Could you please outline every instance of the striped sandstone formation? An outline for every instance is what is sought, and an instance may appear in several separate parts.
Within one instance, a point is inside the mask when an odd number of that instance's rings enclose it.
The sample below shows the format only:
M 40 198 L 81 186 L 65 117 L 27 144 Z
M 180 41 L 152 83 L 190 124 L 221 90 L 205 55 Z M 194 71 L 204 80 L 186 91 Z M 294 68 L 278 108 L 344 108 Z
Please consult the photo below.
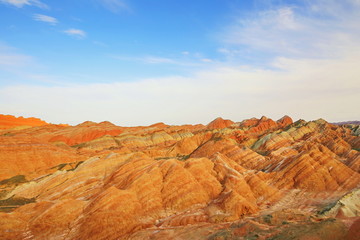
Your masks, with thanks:
M 332 125 L 321 119 L 308 122 L 301 120 L 294 122 L 287 115 L 277 121 L 264 117 L 235 122 L 218 118 L 207 125 L 194 125 L 172 126 L 160 123 L 145 127 L 120 127 L 108 122 L 97 123 L 87 122 L 74 126 L 55 125 L 49 124 L 33 127 L 5 129 L 0 132 L 0 239 L 219 239 L 262 238 L 287 239 L 291 236 L 307 239 L 345 239 L 356 239 L 359 222 L 358 188 L 360 183 L 360 167 L 359 138 L 354 127 Z

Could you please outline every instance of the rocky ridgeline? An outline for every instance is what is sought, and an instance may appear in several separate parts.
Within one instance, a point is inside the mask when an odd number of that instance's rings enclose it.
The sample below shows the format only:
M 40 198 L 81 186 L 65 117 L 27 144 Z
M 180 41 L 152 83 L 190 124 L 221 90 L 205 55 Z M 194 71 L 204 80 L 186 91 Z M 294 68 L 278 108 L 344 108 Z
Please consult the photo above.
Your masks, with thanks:
M 309 122 L 301 120 L 294 122 L 287 116 L 276 121 L 265 117 L 235 122 L 218 118 L 207 125 L 194 125 L 172 126 L 160 123 L 145 127 L 120 127 L 108 122 L 97 123 L 87 122 L 74 126 L 45 124 L 22 127 L 23 122 L 2 125 L 0 132 L 0 239 L 235 239 L 239 238 L 256 239 L 288 239 L 292 237 L 315 239 L 359 239 L 359 194 L 357 189 L 360 182 L 360 137 L 352 127 L 333 125 L 321 119 Z

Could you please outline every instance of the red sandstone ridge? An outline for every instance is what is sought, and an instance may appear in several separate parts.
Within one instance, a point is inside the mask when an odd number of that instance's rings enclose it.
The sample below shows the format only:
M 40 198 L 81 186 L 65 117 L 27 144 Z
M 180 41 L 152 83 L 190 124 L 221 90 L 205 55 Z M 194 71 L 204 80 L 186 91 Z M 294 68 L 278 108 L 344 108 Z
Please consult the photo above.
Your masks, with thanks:
M 16 117 L 15 117 L 11 115 L 4 115 L 0 114 L 0 129 L 6 129 L 15 127 L 20 126 L 32 126 L 30 127 L 37 126 L 41 126 L 49 124 L 40 119 L 31 117 L 32 118 Z
M 233 123 L 234 125 L 234 122 L 230 120 L 225 120 L 220 117 L 217 118 L 208 124 L 207 127 L 209 129 L 221 129 L 226 128 L 232 125 Z
M 110 122 L 106 122 L 96 123 L 88 121 L 73 127 L 67 127 L 53 133 L 53 137 L 48 140 L 51 142 L 63 142 L 71 146 L 74 145 L 90 141 L 103 136 L 108 135 L 115 136 L 123 132 L 123 128 L 116 126 Z
M 97 123 L 85 122 L 76 126 L 47 125 L 29 128 L 12 128 L 0 132 L 0 239 L 67 239 L 72 240 L 95 239 L 249 239 L 358 239 L 359 216 L 360 159 L 358 126 L 336 126 L 321 119 L 308 122 L 301 120 L 294 122 L 286 116 L 276 121 L 266 117 L 250 119 L 237 123 L 219 118 L 206 125 L 191 125 L 173 126 L 159 123 L 144 127 L 120 127 L 108 122 Z
M 271 119 L 264 116 L 263 115 L 260 119 L 254 118 L 248 119 L 241 122 L 240 125 L 241 127 L 246 128 L 248 133 L 263 133 L 267 131 L 276 129 L 277 128 L 283 128 L 293 123 L 293 121 L 289 116 L 285 115 L 285 116 L 278 120 L 276 122 Z
M 291 119 L 290 117 L 286 115 L 284 116 L 280 119 L 276 121 L 279 127 L 285 127 L 293 123 L 292 117 Z

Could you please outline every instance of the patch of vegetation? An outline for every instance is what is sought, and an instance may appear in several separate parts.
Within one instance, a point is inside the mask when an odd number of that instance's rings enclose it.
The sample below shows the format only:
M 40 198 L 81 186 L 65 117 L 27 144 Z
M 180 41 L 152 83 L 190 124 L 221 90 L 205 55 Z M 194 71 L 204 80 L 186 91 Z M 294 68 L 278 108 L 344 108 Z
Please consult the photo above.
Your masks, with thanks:
M 157 160 L 167 160 L 173 157 L 158 157 L 154 159 Z
M 177 155 L 176 158 L 181 161 L 184 161 L 190 158 L 190 155 Z
M 259 151 L 254 151 L 257 153 L 262 156 L 266 156 L 269 154 L 267 152 Z
M 284 131 L 288 131 L 289 130 L 293 127 L 294 127 L 294 124 L 291 124 L 287 126 L 284 128 Z
M 263 216 L 263 221 L 268 224 L 271 224 L 271 221 L 273 217 L 272 215 L 267 215 Z
M 77 144 L 70 147 L 74 148 L 82 148 L 86 146 L 86 143 L 81 143 L 79 144 Z
M 85 161 L 79 161 L 81 162 L 77 162 L 75 166 L 75 167 L 72 168 L 66 171 L 70 172 L 68 171 L 73 171 L 79 167 L 80 165 L 81 164 Z
M 85 161 L 79 161 L 79 162 L 63 163 L 51 168 L 52 169 L 63 170 L 67 166 L 69 166 L 70 169 L 67 169 L 67 171 L 74 171 L 78 166 L 84 162 Z
M 206 239 L 211 240 L 221 240 L 230 239 L 234 239 L 232 233 L 230 231 L 226 230 L 222 230 L 220 231 L 215 233 L 211 235 Z
M 321 210 L 318 211 L 317 214 L 322 215 L 331 210 L 337 203 L 337 201 L 330 203 L 324 206 L 322 206 Z
M 178 154 L 175 158 L 180 161 L 184 161 L 188 159 L 190 156 L 191 155 L 180 155 Z M 153 159 L 157 160 L 166 160 L 174 158 L 175 157 L 157 157 Z
M 0 212 L 10 213 L 11 212 L 17 208 L 18 207 L 0 207 Z
M 28 182 L 25 177 L 24 175 L 17 175 L 13 177 L 11 177 L 11 178 L 0 181 L 0 185 L 16 185 L 22 183 Z
M 241 228 L 241 227 L 245 226 L 245 223 L 239 222 L 241 223 L 232 223 L 230 226 L 231 229 Z
M 113 138 L 116 144 L 120 147 L 121 147 L 121 141 L 118 139 L 114 137 Z
M 66 166 L 69 164 L 67 163 L 64 163 L 60 164 L 49 169 L 54 169 L 61 170 Z
M 61 170 L 68 164 L 64 163 L 57 166 L 58 171 L 59 170 Z
M 221 141 L 223 138 L 219 136 L 215 136 L 217 137 L 213 137 L 212 140 L 216 142 L 219 141 Z
M 219 132 L 215 132 L 212 136 L 210 140 L 211 141 L 215 141 L 215 142 L 223 140 L 223 138 L 224 134 Z
M 246 236 L 245 237 L 246 240 L 254 240 L 259 239 L 259 235 L 255 233 L 250 233 L 252 234 L 249 234 Z
M 285 228 L 284 228 L 276 235 L 267 239 L 276 240 L 302 239 L 329 239 L 336 240 L 345 239 L 346 232 L 346 228 L 344 224 L 340 220 L 332 219 L 326 219 L 320 222 L 311 222 L 304 224 L 290 224 Z
M 0 211 L 5 212 L 10 212 L 16 208 L 26 204 L 33 203 L 37 200 L 35 198 L 31 198 L 15 197 L 13 196 L 9 198 L 4 200 L 0 200 Z
M 0 200 L 0 206 L 19 206 L 24 205 L 26 204 L 35 202 L 35 198 L 31 198 L 15 197 L 13 196 L 9 198 L 4 200 Z
M 0 193 L 0 199 L 5 197 L 9 192 L 8 190 L 1 190 Z
M 74 168 L 74 170 L 78 168 L 77 167 L 83 163 L 85 161 L 79 161 Z
M 0 136 L 10 136 L 8 137 L 12 136 L 15 136 L 15 134 L 13 133 L 8 132 L 8 133 L 3 134 Z
M 307 123 L 303 120 L 301 119 L 297 121 L 292 124 L 290 125 L 292 125 L 296 128 L 300 128 L 301 127 L 305 125 L 303 124 Z
M 57 142 L 52 142 L 52 144 L 58 147 L 65 147 L 65 148 L 69 146 L 64 142 L 60 141 L 55 141 Z
M 111 150 L 116 150 L 121 149 L 119 147 L 111 146 L 111 147 L 107 149 Z
M 352 148 L 353 150 L 360 151 L 360 148 Z
M 85 161 L 80 161 L 75 165 L 76 166 L 71 169 L 67 170 L 68 171 L 73 171 L 78 168 L 79 164 L 80 165 Z

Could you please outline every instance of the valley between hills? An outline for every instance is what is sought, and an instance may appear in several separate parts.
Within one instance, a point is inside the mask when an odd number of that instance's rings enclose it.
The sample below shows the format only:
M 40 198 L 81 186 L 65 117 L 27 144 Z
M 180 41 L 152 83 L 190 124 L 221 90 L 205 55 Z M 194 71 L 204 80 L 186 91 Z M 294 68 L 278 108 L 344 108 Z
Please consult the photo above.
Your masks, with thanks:
M 148 126 L 128 127 L 117 126 L 109 122 L 85 122 L 76 126 L 51 124 L 36 118 L 19 118 L 8 115 L 0 115 L 0 239 L 72 239 L 110 240 L 115 239 L 271 239 L 275 240 L 300 239 L 360 239 L 360 126 L 356 124 L 332 124 L 322 119 L 313 121 L 293 120 L 287 116 L 275 121 L 266 117 L 248 119 L 238 122 L 218 118 L 208 124 L 174 126 L 159 123 Z

